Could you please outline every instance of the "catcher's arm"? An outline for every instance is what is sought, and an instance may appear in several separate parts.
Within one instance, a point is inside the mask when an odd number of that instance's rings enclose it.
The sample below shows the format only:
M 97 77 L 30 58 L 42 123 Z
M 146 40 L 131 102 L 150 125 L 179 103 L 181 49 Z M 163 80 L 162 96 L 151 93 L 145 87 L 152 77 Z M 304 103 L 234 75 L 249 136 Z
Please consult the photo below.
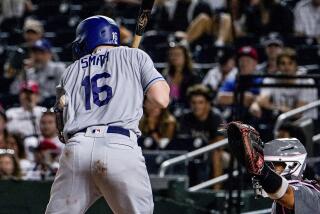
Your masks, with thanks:
M 232 122 L 227 125 L 227 131 L 228 143 L 231 151 L 239 163 L 245 167 L 248 172 L 253 178 L 254 180 L 259 182 L 259 183 L 271 199 L 275 200 L 282 205 L 289 209 L 293 209 L 294 205 L 294 198 L 293 189 L 285 178 L 279 175 L 275 172 L 264 162 L 263 145 L 258 132 L 252 127 L 248 125 L 244 124 L 240 122 Z
M 57 98 L 56 99 L 56 103 L 54 107 L 54 111 L 56 116 L 56 122 L 58 131 L 58 135 L 60 140 L 62 143 L 66 143 L 63 132 L 64 127 L 63 112 L 64 106 L 66 106 L 67 102 L 67 101 L 64 89 L 60 86 L 59 85 L 56 89 Z

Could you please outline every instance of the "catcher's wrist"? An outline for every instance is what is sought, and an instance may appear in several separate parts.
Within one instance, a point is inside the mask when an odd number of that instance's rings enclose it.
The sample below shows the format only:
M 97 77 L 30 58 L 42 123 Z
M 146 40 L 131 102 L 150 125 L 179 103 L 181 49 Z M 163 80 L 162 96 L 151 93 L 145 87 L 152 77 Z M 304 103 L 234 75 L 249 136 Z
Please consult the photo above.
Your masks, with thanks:
M 257 178 L 260 182 L 263 189 L 269 194 L 273 194 L 277 192 L 280 188 L 282 184 L 283 180 L 282 177 L 272 170 L 271 170 L 265 163 L 260 175 L 256 176 Z
M 268 193 L 268 195 L 271 199 L 276 200 L 277 200 L 283 197 L 287 190 L 289 185 L 288 181 L 284 178 L 285 177 L 280 176 L 282 180 L 282 182 L 280 188 L 274 193 Z

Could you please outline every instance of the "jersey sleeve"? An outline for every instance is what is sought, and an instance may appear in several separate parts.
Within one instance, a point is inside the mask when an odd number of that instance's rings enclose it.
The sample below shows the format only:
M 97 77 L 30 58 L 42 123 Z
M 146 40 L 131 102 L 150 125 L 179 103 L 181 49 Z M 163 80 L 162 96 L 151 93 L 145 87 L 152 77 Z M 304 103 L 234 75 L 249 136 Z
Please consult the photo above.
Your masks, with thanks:
M 295 213 L 318 213 L 320 209 L 320 191 L 318 191 L 312 188 L 310 188 L 304 185 L 291 185 L 294 189 L 294 199 L 295 203 L 294 205 Z
M 138 58 L 140 66 L 141 83 L 143 88 L 144 93 L 146 93 L 150 86 L 156 82 L 158 81 L 165 80 L 162 75 L 158 72 L 154 66 L 154 64 L 150 57 L 144 52 L 143 51 L 139 51 Z

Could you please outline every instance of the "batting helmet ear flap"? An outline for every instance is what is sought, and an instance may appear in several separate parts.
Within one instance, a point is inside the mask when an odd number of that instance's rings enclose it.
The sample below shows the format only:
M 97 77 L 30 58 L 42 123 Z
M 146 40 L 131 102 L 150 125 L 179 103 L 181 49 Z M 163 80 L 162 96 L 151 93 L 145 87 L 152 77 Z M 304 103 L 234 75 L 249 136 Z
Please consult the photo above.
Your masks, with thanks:
M 74 41 L 72 44 L 72 52 L 74 60 L 77 60 L 82 57 L 82 52 L 83 54 L 85 46 L 84 44 L 79 42 L 80 41 Z

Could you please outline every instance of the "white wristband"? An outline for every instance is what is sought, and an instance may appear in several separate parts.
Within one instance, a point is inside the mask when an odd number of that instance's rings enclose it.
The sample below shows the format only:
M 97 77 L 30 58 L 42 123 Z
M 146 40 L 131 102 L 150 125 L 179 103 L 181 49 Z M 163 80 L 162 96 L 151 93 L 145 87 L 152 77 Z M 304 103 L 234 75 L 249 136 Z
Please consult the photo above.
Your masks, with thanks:
M 289 185 L 288 181 L 283 177 L 281 175 L 282 181 L 282 183 L 279 189 L 274 193 L 268 193 L 268 195 L 271 199 L 276 200 L 277 200 L 283 197 L 287 190 Z

